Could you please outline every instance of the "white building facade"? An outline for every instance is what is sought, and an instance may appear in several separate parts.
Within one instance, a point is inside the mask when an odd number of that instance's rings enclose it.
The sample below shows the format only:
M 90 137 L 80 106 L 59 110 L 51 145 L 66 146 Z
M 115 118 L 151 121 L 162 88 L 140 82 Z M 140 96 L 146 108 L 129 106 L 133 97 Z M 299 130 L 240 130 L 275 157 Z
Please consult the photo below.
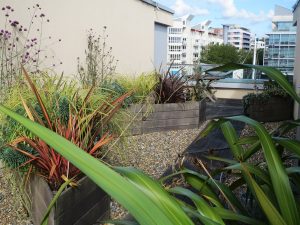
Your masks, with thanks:
M 250 50 L 251 37 L 253 36 L 248 28 L 242 27 L 238 25 L 223 25 L 223 34 L 224 44 L 230 44 L 234 46 L 238 49 L 241 49 Z
M 209 26 L 211 23 L 211 21 L 205 21 L 192 27 L 191 22 L 195 16 L 191 15 L 187 15 L 173 20 L 173 26 L 168 28 L 168 62 L 174 64 L 173 69 L 175 70 L 181 68 L 181 64 L 193 64 L 198 61 L 201 53 L 202 47 L 212 44 L 223 43 L 222 38 L 217 34 L 212 32 Z
M 256 42 L 255 42 L 255 38 L 253 38 L 252 40 L 251 38 L 250 48 L 253 49 L 255 48 L 255 44 L 256 44 L 256 49 L 265 49 L 265 41 L 264 39 L 260 39 L 256 38 Z

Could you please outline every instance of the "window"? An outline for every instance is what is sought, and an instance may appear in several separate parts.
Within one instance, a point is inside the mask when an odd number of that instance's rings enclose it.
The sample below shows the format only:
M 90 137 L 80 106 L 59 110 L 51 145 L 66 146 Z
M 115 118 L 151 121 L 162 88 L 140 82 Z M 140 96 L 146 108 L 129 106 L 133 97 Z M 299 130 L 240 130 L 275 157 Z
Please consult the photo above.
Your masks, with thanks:
M 169 42 L 170 43 L 181 43 L 181 37 L 170 37 L 168 38 Z
M 279 44 L 280 40 L 280 35 L 278 34 L 272 34 L 271 36 L 270 34 L 269 41 L 269 45 L 272 45 Z
M 289 41 L 289 35 L 285 34 L 282 34 L 281 37 L 280 43 L 284 45 L 287 45 Z
M 274 30 L 281 31 L 296 31 L 296 27 L 294 27 L 292 22 L 277 22 L 276 25 L 276 29 Z
M 169 34 L 181 34 L 182 33 L 182 29 L 180 28 L 169 28 Z
M 181 46 L 175 45 L 169 45 L 169 51 L 173 52 L 180 51 L 181 51 Z
M 171 60 L 180 60 L 180 54 L 171 54 L 169 55 L 170 59 Z
M 287 35 L 289 36 L 288 41 L 290 45 L 295 45 L 296 43 L 296 35 L 294 34 L 289 34 L 291 35 Z

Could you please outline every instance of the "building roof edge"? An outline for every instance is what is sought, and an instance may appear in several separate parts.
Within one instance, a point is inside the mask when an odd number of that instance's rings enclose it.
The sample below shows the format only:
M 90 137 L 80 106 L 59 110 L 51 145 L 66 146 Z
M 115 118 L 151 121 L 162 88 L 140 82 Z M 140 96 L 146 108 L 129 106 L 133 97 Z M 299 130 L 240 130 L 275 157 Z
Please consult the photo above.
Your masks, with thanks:
M 298 1 L 294 4 L 293 9 L 293 13 L 299 5 L 300 4 L 300 0 L 296 0 Z
M 176 13 L 174 11 L 174 10 L 171 9 L 159 3 L 152 0 L 140 0 L 145 3 L 154 6 L 152 7 L 157 7 L 157 8 L 172 14 Z

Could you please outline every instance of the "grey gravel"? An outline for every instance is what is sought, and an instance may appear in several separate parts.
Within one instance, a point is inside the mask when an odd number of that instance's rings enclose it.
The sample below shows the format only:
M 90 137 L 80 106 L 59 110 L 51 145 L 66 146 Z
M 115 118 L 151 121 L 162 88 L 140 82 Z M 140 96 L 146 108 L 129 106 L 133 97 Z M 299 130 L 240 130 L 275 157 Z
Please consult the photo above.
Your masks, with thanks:
M 12 173 L 9 169 L 0 168 L 0 204 L 0 225 L 32 225 L 32 223 L 26 209 L 24 207 L 22 202 L 21 197 L 13 182 Z
M 197 129 L 182 130 L 150 133 L 136 136 L 128 137 L 125 143 L 113 146 L 108 156 L 109 161 L 112 165 L 127 166 L 132 166 L 141 170 L 154 178 L 159 178 L 169 166 L 173 164 L 177 158 L 179 154 L 181 154 L 196 137 L 205 126 L 206 123 Z M 127 212 L 114 201 L 111 204 L 111 215 L 112 219 L 121 219 Z

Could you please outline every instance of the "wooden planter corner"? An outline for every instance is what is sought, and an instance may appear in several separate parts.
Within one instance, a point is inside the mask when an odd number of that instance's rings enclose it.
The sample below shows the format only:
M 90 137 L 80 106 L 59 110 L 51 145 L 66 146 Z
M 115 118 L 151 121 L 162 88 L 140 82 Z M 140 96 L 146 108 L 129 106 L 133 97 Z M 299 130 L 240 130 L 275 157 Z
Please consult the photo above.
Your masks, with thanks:
M 109 219 L 110 215 L 110 197 L 87 177 L 83 177 L 78 183 L 78 187 L 76 189 L 72 188 L 67 188 L 59 197 L 57 202 L 49 217 L 48 225 L 90 225 L 95 224 L 97 221 Z M 30 188 L 32 203 L 32 219 L 34 225 L 39 225 L 44 215 L 49 204 L 53 197 L 53 193 L 46 182 L 41 178 L 35 175 L 30 182 Z
M 154 132 L 173 130 L 188 129 L 198 128 L 200 124 L 206 120 L 205 115 L 205 110 L 206 102 L 207 101 L 203 100 L 199 102 L 171 103 L 163 104 L 154 104 L 150 107 L 152 112 L 149 112 L 149 107 L 142 105 L 135 105 L 131 106 L 130 111 L 138 116 L 135 117 L 137 118 L 131 131 L 135 135 Z

